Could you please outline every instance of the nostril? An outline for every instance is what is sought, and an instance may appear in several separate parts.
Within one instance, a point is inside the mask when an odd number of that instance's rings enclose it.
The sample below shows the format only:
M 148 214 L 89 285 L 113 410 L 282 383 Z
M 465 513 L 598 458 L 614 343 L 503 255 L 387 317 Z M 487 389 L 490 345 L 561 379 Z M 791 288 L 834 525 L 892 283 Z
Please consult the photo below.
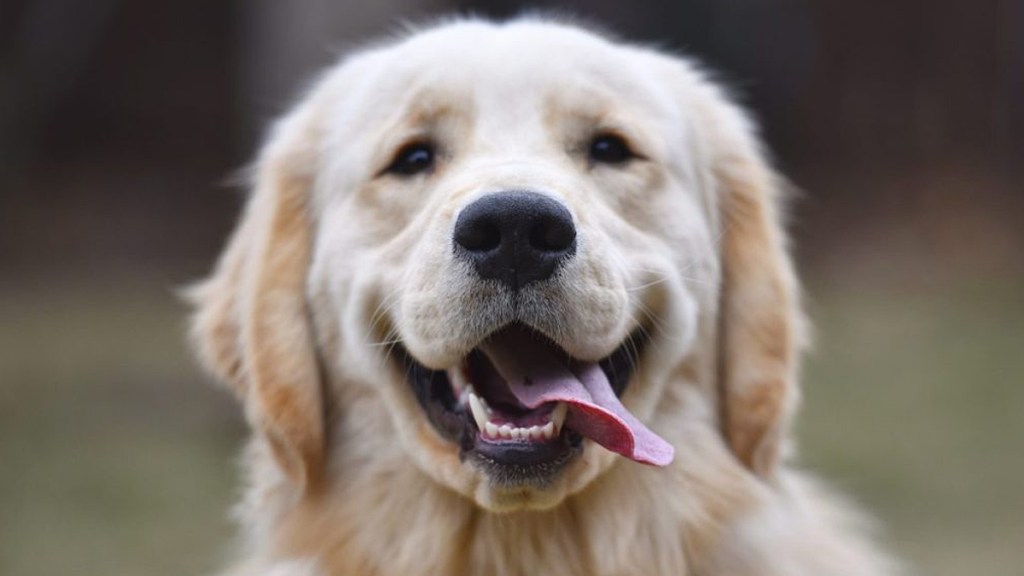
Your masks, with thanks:
M 552 253 L 563 252 L 571 248 L 574 244 L 576 233 L 571 219 L 557 217 L 553 218 L 545 218 L 531 230 L 529 241 L 532 248 L 539 251 Z
M 498 248 L 501 242 L 501 231 L 497 221 L 487 218 L 478 218 L 465 221 L 460 221 L 456 227 L 454 240 L 462 247 L 472 252 L 487 252 Z

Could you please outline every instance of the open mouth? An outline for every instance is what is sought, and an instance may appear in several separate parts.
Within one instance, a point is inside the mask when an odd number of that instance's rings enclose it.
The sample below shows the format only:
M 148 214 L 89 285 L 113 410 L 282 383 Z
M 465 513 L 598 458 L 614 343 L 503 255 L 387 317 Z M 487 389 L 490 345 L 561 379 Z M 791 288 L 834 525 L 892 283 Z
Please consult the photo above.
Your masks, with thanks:
M 632 416 L 618 400 L 630 382 L 647 340 L 645 331 L 637 330 L 607 357 L 595 363 L 575 359 L 542 334 L 516 323 L 495 332 L 464 358 L 460 364 L 445 370 L 430 370 L 406 353 L 402 354 L 410 385 L 433 426 L 446 438 L 459 445 L 461 458 L 472 458 L 498 484 L 512 486 L 548 484 L 583 448 L 583 437 L 589 438 L 606 448 L 643 464 L 664 465 L 672 460 L 672 447 Z

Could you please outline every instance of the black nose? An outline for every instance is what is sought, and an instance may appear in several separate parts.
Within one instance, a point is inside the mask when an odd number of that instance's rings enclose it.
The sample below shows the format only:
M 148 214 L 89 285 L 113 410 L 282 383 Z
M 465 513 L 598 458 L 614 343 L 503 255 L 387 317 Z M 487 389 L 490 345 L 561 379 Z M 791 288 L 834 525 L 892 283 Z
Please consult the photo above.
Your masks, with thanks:
M 497 280 L 515 291 L 533 282 L 550 278 L 561 262 L 571 257 L 576 251 L 576 233 L 571 214 L 561 203 L 547 196 L 534 192 L 517 191 L 489 194 L 464 207 L 456 222 L 453 235 L 456 254 L 472 263 L 481 278 Z

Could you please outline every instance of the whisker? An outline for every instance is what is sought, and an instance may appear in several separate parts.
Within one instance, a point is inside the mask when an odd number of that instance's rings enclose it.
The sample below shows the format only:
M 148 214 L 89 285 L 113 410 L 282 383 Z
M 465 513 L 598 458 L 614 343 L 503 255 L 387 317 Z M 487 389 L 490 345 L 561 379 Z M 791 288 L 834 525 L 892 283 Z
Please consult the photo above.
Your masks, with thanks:
M 636 292 L 668 281 L 668 278 L 662 277 L 640 285 L 632 287 L 628 287 L 626 291 L 632 292 Z
M 717 282 L 681 275 L 680 277 L 685 281 L 691 283 L 699 285 L 709 286 L 713 287 L 718 285 Z
M 401 342 L 401 340 L 396 333 L 390 333 L 385 340 L 377 342 L 372 342 L 367 345 L 374 348 L 381 348 L 386 347 L 390 348 L 393 347 Z
M 375 330 L 377 327 L 377 322 L 383 319 L 383 318 L 399 295 L 399 288 L 396 287 L 381 300 L 371 317 L 369 323 L 371 331 Z
M 629 363 L 629 370 L 631 374 L 635 374 L 640 353 L 635 339 L 631 337 L 627 339 L 627 359 Z M 645 333 L 645 330 L 641 325 L 640 331 Z
M 400 342 L 401 341 L 397 339 L 393 339 L 384 354 L 385 361 L 391 359 L 396 347 L 397 347 Z
M 652 342 L 657 342 L 657 338 L 652 337 L 657 335 L 667 341 L 681 343 L 681 341 L 678 337 L 674 337 L 670 331 L 666 329 L 664 325 L 652 311 L 642 302 L 637 301 L 637 305 L 638 309 L 644 319 L 653 326 L 657 333 L 655 334 L 645 329 L 645 323 L 641 322 L 641 327 Z

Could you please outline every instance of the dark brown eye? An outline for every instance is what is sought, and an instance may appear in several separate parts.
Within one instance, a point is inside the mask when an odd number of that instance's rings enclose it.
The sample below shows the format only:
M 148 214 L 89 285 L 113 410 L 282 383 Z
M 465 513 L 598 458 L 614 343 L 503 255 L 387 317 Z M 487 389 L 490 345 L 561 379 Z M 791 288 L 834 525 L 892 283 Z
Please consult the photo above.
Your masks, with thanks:
M 622 164 L 635 157 L 627 142 L 620 136 L 613 134 L 602 134 L 595 137 L 590 144 L 589 154 L 590 162 L 608 164 Z
M 390 165 L 386 168 L 385 173 L 393 174 L 401 176 L 411 176 L 429 171 L 435 166 L 436 152 L 434 145 L 428 142 L 414 142 L 405 145 L 397 152 Z

